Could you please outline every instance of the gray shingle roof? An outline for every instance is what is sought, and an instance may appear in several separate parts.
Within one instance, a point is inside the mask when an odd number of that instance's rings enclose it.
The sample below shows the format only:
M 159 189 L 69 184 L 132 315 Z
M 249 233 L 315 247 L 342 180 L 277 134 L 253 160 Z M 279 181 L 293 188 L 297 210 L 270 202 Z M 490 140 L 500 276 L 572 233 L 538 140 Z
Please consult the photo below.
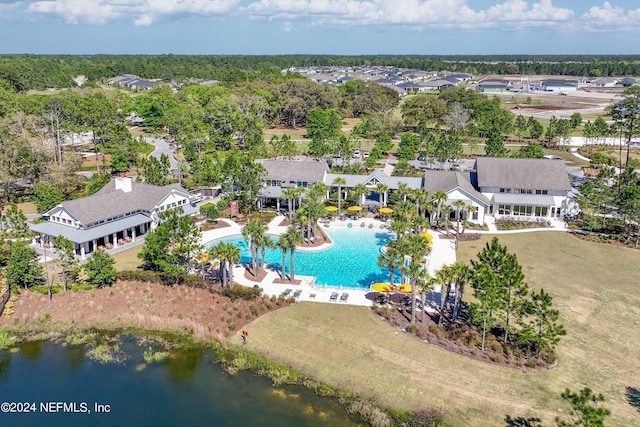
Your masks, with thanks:
M 502 158 L 478 157 L 476 161 L 476 166 L 478 185 L 481 189 L 489 187 L 504 188 L 516 188 L 538 190 L 546 190 L 569 191 L 571 187 L 564 161 L 543 159 L 524 159 Z
M 75 217 L 81 223 L 86 224 L 114 217 L 120 214 L 140 210 L 149 212 L 165 197 L 172 191 L 178 191 L 188 197 L 188 193 L 177 184 L 166 186 L 158 186 L 135 182 L 131 182 L 131 191 L 127 193 L 121 190 L 116 190 L 114 179 L 95 194 L 91 196 L 79 199 L 62 202 L 61 205 Z
M 443 191 L 447 193 L 455 189 L 459 189 L 466 193 L 471 197 L 475 198 L 479 202 L 488 205 L 490 201 L 486 196 L 477 191 L 471 183 L 469 173 L 464 173 L 456 171 L 446 171 L 430 170 L 425 172 L 424 188 L 432 195 L 434 193 L 438 191 Z
M 305 160 L 267 160 L 264 159 L 256 161 L 262 164 L 267 172 L 266 177 L 267 180 L 276 180 L 285 182 L 296 181 L 319 182 L 323 180 L 325 173 L 329 173 L 329 167 L 325 161 Z

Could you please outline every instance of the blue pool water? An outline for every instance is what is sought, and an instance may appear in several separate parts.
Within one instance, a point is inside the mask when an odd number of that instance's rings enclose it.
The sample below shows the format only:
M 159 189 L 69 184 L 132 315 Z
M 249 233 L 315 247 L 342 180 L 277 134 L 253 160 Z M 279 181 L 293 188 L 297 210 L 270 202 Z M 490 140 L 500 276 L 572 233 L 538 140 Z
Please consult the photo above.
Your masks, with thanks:
M 389 282 L 388 269 L 377 266 L 377 260 L 381 247 L 393 240 L 393 235 L 385 231 L 358 227 L 349 228 L 345 227 L 324 229 L 335 244 L 332 248 L 318 252 L 310 252 L 296 251 L 294 261 L 295 275 L 316 276 L 316 285 L 339 286 L 350 288 L 364 288 L 368 289 L 372 282 Z M 251 259 L 247 244 L 240 235 L 210 242 L 212 246 L 221 241 L 234 243 L 241 248 L 241 263 L 250 263 Z M 267 250 L 266 257 L 266 263 L 274 268 L 280 270 L 282 257 L 279 249 Z M 289 254 L 285 262 L 285 271 L 289 273 Z

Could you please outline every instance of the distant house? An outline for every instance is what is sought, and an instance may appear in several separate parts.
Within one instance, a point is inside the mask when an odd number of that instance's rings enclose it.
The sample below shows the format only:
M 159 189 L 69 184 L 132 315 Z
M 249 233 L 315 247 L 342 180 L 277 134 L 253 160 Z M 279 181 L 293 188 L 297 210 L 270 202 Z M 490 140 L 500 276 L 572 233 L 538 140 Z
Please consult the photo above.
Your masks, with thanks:
M 629 77 L 625 77 L 617 81 L 617 82 L 616 86 L 623 87 L 628 87 L 633 86 L 638 84 L 638 80 L 634 78 Z
M 441 79 L 436 80 L 428 81 L 427 82 L 419 83 L 422 91 L 435 90 L 440 90 L 451 87 L 455 87 L 455 84 L 447 80 Z
M 478 83 L 476 91 L 486 93 L 490 93 L 509 92 L 509 81 L 505 79 L 484 79 Z
M 119 75 L 114 77 L 109 81 L 109 85 L 116 86 L 126 87 L 130 89 L 143 89 L 147 90 L 152 88 L 158 85 L 158 83 L 154 81 L 141 79 L 139 76 L 135 75 L 127 74 Z
M 578 88 L 578 82 L 573 80 L 550 79 L 552 80 L 546 80 L 542 82 L 542 91 L 561 92 L 567 92 L 576 91 Z
M 571 201 L 568 197 L 571 187 L 566 167 L 563 160 L 498 158 L 478 157 L 476 161 L 475 172 L 475 185 L 479 190 L 490 202 L 489 213 L 494 215 L 496 219 L 503 217 L 516 217 L 525 220 L 530 220 L 559 217 L 571 208 Z
M 97 193 L 88 197 L 62 202 L 44 214 L 46 222 L 31 225 L 30 229 L 36 234 L 35 240 L 40 246 L 49 245 L 55 237 L 61 235 L 73 242 L 76 255 L 83 259 L 90 253 L 96 250 L 114 248 L 133 241 L 158 225 L 160 221 L 158 214 L 163 211 L 181 207 L 185 214 L 193 214 L 197 212 L 195 205 L 191 203 L 194 197 L 177 184 L 166 186 L 158 186 L 135 182 L 129 177 L 120 177 L 114 179 Z
M 592 81 L 590 84 L 591 87 L 605 88 L 606 87 L 615 87 L 618 82 L 618 80 L 614 78 L 611 78 L 608 77 L 604 78 L 600 78 Z

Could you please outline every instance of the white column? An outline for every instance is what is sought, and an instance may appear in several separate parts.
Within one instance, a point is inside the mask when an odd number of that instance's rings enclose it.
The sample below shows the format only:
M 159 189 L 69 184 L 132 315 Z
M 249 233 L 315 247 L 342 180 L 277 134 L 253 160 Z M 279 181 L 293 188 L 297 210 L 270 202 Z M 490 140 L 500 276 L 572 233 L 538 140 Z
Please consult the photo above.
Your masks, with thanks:
M 116 248 L 118 247 L 117 242 L 117 234 L 115 233 L 112 234 L 113 242 L 113 247 Z
M 136 229 L 134 226 L 132 229 L 131 238 L 132 236 L 132 241 L 135 241 L 136 237 Z
M 83 260 L 87 259 L 86 258 L 85 245 L 89 244 L 87 243 L 89 242 L 85 242 L 81 244 L 80 245 L 80 258 Z

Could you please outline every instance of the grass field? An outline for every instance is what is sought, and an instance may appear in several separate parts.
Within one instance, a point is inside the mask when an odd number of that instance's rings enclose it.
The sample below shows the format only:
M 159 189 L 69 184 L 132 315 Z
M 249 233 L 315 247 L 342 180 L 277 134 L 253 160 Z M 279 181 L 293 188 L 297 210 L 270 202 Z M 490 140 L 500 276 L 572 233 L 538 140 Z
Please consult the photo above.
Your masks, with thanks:
M 142 249 L 144 245 L 140 245 L 134 247 L 115 254 L 113 258 L 115 261 L 115 267 L 118 271 L 129 270 L 134 270 L 141 266 L 143 262 L 136 256 Z
M 527 373 L 474 360 L 428 345 L 389 326 L 366 308 L 335 304 L 302 303 L 261 317 L 249 325 L 249 348 L 274 359 L 300 369 L 312 377 L 353 391 L 389 407 L 412 410 L 422 407 L 435 407 L 446 411 L 451 422 L 457 426 L 505 426 L 505 417 L 540 417 L 547 427 L 566 405 L 558 396 L 567 387 L 576 391 L 586 386 L 604 394 L 612 413 L 607 426 L 639 425 L 640 412 L 626 401 L 627 388 L 640 389 L 640 360 L 636 350 L 640 317 L 640 271 L 636 267 L 640 259 L 640 251 L 585 242 L 565 233 L 551 232 L 500 235 L 500 242 L 517 255 L 530 286 L 535 289 L 542 287 L 554 296 L 554 306 L 561 311 L 561 320 L 568 332 L 559 346 L 560 365 L 549 371 Z M 461 243 L 458 257 L 466 262 L 483 248 L 490 235 L 481 240 Z

